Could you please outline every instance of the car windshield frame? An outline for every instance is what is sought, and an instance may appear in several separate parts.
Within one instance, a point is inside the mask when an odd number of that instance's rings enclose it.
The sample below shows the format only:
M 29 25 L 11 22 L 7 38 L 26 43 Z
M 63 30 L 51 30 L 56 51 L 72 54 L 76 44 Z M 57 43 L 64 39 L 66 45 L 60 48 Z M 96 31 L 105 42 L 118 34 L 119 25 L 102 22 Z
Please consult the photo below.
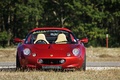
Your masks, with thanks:
M 74 44 L 78 43 L 78 41 L 74 34 L 71 32 L 64 30 L 35 30 L 37 31 L 30 32 L 26 37 L 24 43 L 27 44 L 34 44 L 35 39 L 37 36 L 37 34 L 44 34 L 47 40 L 50 44 L 54 44 L 56 39 L 59 34 L 61 34 L 61 33 L 66 35 L 68 42 L 68 44 Z M 31 38 L 30 39 L 30 37 L 31 37 Z M 30 41 L 29 42 L 29 40 L 30 40 Z M 52 42 L 52 40 L 53 40 L 53 41 Z

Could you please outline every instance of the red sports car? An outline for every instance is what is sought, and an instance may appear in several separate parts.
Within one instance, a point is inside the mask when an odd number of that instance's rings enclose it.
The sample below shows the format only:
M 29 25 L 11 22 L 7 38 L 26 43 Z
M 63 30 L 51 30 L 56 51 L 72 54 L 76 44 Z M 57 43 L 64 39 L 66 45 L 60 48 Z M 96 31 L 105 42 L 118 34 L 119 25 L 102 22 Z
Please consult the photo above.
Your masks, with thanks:
M 29 33 L 24 40 L 18 39 L 20 38 L 15 38 L 14 41 L 20 44 L 18 45 L 17 49 L 16 58 L 16 68 L 27 68 L 44 69 L 58 69 L 62 70 L 67 69 L 79 69 L 86 70 L 86 51 L 85 47 L 83 43 L 87 43 L 88 41 L 88 39 L 86 38 L 80 40 L 76 38 L 74 34 L 68 29 L 64 28 L 54 28 L 48 27 L 50 28 L 36 28 L 30 31 Z

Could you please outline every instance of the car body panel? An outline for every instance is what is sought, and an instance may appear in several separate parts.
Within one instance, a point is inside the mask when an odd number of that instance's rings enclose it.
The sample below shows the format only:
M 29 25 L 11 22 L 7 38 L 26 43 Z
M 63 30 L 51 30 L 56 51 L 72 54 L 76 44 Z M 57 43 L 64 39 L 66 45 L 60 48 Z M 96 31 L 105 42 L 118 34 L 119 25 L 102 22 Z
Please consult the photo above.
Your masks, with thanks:
M 50 68 L 63 69 L 76 68 L 74 69 L 81 68 L 84 62 L 85 57 L 86 53 L 86 52 L 83 42 L 88 42 L 87 39 L 82 40 L 78 41 L 77 40 L 77 39 L 69 29 L 63 28 L 36 28 L 32 30 L 31 30 L 29 34 L 28 35 L 25 40 L 21 40 L 17 38 L 13 40 L 16 42 L 22 42 L 18 45 L 17 50 L 18 59 L 20 63 L 20 67 L 25 68 L 31 68 L 44 69 L 48 68 L 48 69 Z M 53 36 L 49 38 L 50 40 L 55 37 L 59 35 L 58 32 L 60 33 L 59 31 L 63 32 L 67 37 L 67 38 L 71 37 L 71 39 L 72 43 L 58 44 L 52 42 L 48 44 L 35 44 L 28 41 L 32 40 L 28 38 L 30 37 L 31 39 L 31 35 L 32 36 L 37 33 L 37 35 L 41 33 L 47 33 L 47 37 L 49 32 L 49 37 L 50 36 Z M 25 49 L 29 49 L 30 50 L 30 54 L 29 55 L 25 55 L 23 50 Z M 73 54 L 73 49 L 76 49 L 80 52 L 76 55 Z M 45 31 L 49 30 L 51 31 L 47 32 Z M 69 41 L 68 38 L 67 40 Z M 55 38 L 54 40 L 56 40 Z M 50 42 L 49 40 L 48 42 Z M 57 31 L 54 31 L 55 30 Z

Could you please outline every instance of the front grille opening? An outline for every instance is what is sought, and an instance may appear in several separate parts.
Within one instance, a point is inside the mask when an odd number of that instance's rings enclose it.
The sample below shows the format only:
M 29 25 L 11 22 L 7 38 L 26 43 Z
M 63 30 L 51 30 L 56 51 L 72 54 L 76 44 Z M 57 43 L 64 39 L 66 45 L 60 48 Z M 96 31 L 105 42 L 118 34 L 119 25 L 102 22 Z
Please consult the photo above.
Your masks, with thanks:
M 41 64 L 53 65 L 58 64 L 62 64 L 60 61 L 63 59 L 42 59 L 43 61 Z

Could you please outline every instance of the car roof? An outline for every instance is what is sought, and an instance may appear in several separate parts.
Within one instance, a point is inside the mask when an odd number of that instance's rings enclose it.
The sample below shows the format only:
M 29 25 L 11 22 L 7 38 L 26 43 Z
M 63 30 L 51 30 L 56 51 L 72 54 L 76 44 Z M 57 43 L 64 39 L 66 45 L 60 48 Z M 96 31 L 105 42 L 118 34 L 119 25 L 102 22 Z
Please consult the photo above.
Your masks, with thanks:
M 40 28 L 35 28 L 30 31 L 31 32 L 33 32 L 39 30 L 62 30 L 70 32 L 72 31 L 66 28 L 54 27 L 42 27 Z

